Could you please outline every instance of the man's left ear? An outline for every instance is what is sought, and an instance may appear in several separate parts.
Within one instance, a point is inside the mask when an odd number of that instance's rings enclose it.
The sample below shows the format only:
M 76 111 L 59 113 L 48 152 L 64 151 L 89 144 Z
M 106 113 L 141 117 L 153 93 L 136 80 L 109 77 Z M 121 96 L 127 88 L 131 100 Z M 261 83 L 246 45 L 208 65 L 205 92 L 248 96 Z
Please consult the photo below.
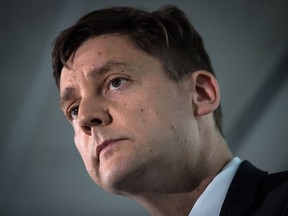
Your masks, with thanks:
M 193 88 L 194 92 L 193 99 L 194 107 L 196 116 L 202 116 L 213 112 L 219 106 L 220 102 L 220 91 L 218 83 L 214 75 L 204 70 L 198 70 L 200 71 L 196 71 L 191 74 L 191 78 L 193 83 Z

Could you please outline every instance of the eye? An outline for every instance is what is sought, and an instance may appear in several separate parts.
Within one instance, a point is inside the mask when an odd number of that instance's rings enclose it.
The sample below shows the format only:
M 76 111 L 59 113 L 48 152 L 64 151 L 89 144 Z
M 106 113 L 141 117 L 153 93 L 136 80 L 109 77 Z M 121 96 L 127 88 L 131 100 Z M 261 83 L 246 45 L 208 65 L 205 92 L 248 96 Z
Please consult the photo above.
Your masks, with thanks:
M 116 78 L 112 80 L 111 81 L 109 85 L 108 90 L 108 91 L 112 91 L 117 90 L 128 80 L 124 78 Z
M 74 107 L 71 107 L 68 111 L 68 118 L 72 120 L 75 120 L 77 118 L 78 114 L 78 106 Z

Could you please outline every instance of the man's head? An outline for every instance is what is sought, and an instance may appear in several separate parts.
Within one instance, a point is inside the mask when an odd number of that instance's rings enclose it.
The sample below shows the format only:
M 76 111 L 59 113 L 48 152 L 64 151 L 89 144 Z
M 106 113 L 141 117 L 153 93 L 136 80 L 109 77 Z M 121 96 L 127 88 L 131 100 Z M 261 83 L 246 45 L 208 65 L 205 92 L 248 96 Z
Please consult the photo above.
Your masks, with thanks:
M 201 38 L 189 23 L 183 13 L 176 8 L 171 7 L 151 13 L 129 8 L 113 8 L 93 12 L 83 17 L 75 25 L 61 33 L 54 43 L 53 58 L 54 75 L 60 91 L 61 109 L 74 128 L 75 134 L 74 140 L 85 164 L 87 170 L 93 180 L 106 190 L 131 196 L 141 193 L 165 192 L 172 193 L 188 190 L 196 186 L 212 172 L 216 173 L 216 161 L 225 158 L 222 153 L 223 147 L 221 134 L 220 119 L 215 122 L 213 115 L 220 104 L 220 96 L 218 84 L 213 74 L 209 59 L 203 47 Z
M 158 59 L 162 64 L 168 77 L 176 81 L 181 80 L 184 75 L 199 70 L 205 70 L 214 74 L 209 57 L 205 50 L 203 42 L 201 37 L 191 24 L 184 13 L 175 7 L 170 6 L 151 13 L 134 8 L 124 7 L 118 7 L 94 11 L 84 16 L 74 25 L 64 31 L 56 38 L 52 55 L 53 61 L 54 76 L 58 87 L 63 66 L 67 66 L 66 62 L 68 58 L 73 56 L 82 43 L 90 38 L 108 34 L 117 34 L 127 36 L 133 45 L 139 49 Z M 216 127 L 222 135 L 222 116 L 221 105 L 213 112 Z

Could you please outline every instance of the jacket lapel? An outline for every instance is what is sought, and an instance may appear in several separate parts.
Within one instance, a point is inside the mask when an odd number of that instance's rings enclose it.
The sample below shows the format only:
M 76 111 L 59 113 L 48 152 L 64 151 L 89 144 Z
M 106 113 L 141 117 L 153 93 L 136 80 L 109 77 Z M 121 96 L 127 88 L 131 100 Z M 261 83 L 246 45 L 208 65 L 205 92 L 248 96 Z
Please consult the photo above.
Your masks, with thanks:
M 258 169 L 251 164 L 247 161 L 243 161 L 240 166 L 234 178 L 233 179 L 221 209 L 220 216 L 231 216 L 244 215 L 251 207 L 255 199 L 259 185 L 263 179 L 268 173 Z

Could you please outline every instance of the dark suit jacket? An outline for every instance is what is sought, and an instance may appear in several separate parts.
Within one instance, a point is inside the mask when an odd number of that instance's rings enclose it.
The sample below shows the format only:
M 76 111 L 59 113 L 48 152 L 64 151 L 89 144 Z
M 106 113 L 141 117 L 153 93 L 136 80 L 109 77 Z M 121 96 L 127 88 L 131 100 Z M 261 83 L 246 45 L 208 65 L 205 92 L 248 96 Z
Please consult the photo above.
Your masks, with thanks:
M 288 172 L 277 173 L 273 174 L 268 174 L 268 173 L 258 169 L 251 164 L 247 161 L 243 161 L 240 166 L 229 188 L 220 213 L 220 216 L 253 216 L 288 216 Z

